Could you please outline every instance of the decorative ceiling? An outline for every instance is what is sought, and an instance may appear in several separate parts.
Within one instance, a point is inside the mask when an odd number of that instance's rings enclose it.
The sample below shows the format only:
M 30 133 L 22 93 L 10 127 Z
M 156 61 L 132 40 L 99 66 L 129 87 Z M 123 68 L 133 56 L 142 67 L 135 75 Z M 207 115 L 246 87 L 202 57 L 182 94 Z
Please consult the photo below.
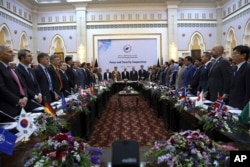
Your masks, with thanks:
M 175 0 L 26 0 L 26 2 L 32 5 L 39 6 L 51 6 L 51 5 L 55 6 L 60 5 L 58 6 L 66 5 L 70 5 L 74 3 L 80 3 L 97 4 L 107 4 L 122 3 L 126 4 L 139 3 L 163 3 L 172 2 L 176 2 L 177 0 L 173 1 Z M 179 0 L 180 3 L 204 3 L 204 5 L 206 4 L 217 3 L 221 3 L 223 4 L 230 0 Z M 22 2 L 22 0 L 18 0 L 21 2 Z

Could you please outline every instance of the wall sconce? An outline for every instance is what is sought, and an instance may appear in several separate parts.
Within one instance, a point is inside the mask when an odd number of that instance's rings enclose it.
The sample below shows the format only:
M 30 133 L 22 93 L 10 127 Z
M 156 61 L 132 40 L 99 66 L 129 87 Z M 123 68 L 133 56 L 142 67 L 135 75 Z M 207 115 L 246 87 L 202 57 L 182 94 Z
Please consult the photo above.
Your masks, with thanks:
M 30 36 L 30 40 L 32 40 L 32 36 Z
M 183 32 L 182 37 L 185 37 L 185 33 L 184 34 Z
M 209 33 L 209 37 L 213 36 L 211 35 L 213 34 Z
M 238 29 L 241 29 L 241 25 L 240 26 L 239 24 Z
M 43 37 L 43 40 L 46 40 L 46 37 Z
M 14 30 L 14 34 L 17 34 L 17 30 Z

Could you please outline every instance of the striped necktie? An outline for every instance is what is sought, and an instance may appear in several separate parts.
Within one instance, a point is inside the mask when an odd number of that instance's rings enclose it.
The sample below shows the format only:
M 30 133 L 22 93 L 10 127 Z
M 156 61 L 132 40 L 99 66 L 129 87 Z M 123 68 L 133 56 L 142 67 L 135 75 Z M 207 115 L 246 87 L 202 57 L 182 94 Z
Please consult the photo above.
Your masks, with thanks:
M 48 72 L 47 68 L 44 68 L 45 73 L 48 81 L 49 83 L 49 90 L 53 92 L 53 87 L 51 78 Z
M 8 66 L 7 69 L 12 77 L 16 82 L 18 86 L 19 90 L 21 96 L 25 96 L 25 93 L 20 81 L 18 77 L 15 72 L 11 69 L 12 68 Z

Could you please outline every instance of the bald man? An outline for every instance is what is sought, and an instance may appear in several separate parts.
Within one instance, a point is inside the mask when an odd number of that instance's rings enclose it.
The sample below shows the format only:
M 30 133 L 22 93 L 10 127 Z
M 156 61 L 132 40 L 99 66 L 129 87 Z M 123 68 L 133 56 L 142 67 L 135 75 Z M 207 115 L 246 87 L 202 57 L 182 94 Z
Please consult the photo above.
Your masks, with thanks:
M 212 65 L 208 74 L 208 81 L 207 86 L 208 96 L 211 101 L 215 101 L 216 100 L 218 95 L 222 96 L 225 102 L 226 100 L 227 102 L 230 89 L 230 85 L 232 72 L 232 69 L 230 65 L 229 61 L 223 58 L 224 48 L 223 46 L 219 45 L 215 45 L 212 49 L 211 53 L 214 59 L 214 63 Z

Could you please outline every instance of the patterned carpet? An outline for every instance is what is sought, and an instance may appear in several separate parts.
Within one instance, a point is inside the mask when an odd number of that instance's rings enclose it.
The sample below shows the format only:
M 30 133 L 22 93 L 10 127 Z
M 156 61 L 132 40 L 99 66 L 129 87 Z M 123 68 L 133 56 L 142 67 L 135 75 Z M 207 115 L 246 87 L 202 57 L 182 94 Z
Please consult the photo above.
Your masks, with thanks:
M 118 103 L 118 95 L 113 95 L 110 100 L 102 114 L 101 118 L 97 121 L 95 125 L 89 140 L 89 144 L 93 146 L 106 147 L 111 147 L 114 140 L 121 139 L 131 139 L 135 140 L 139 142 L 140 146 L 151 146 L 157 140 L 163 140 L 167 138 L 167 132 L 164 127 L 162 120 L 158 119 L 153 112 L 153 111 L 144 100 L 142 97 L 139 97 L 138 106 L 136 106 L 136 101 L 135 97 L 123 97 L 120 99 L 123 105 L 119 106 Z

